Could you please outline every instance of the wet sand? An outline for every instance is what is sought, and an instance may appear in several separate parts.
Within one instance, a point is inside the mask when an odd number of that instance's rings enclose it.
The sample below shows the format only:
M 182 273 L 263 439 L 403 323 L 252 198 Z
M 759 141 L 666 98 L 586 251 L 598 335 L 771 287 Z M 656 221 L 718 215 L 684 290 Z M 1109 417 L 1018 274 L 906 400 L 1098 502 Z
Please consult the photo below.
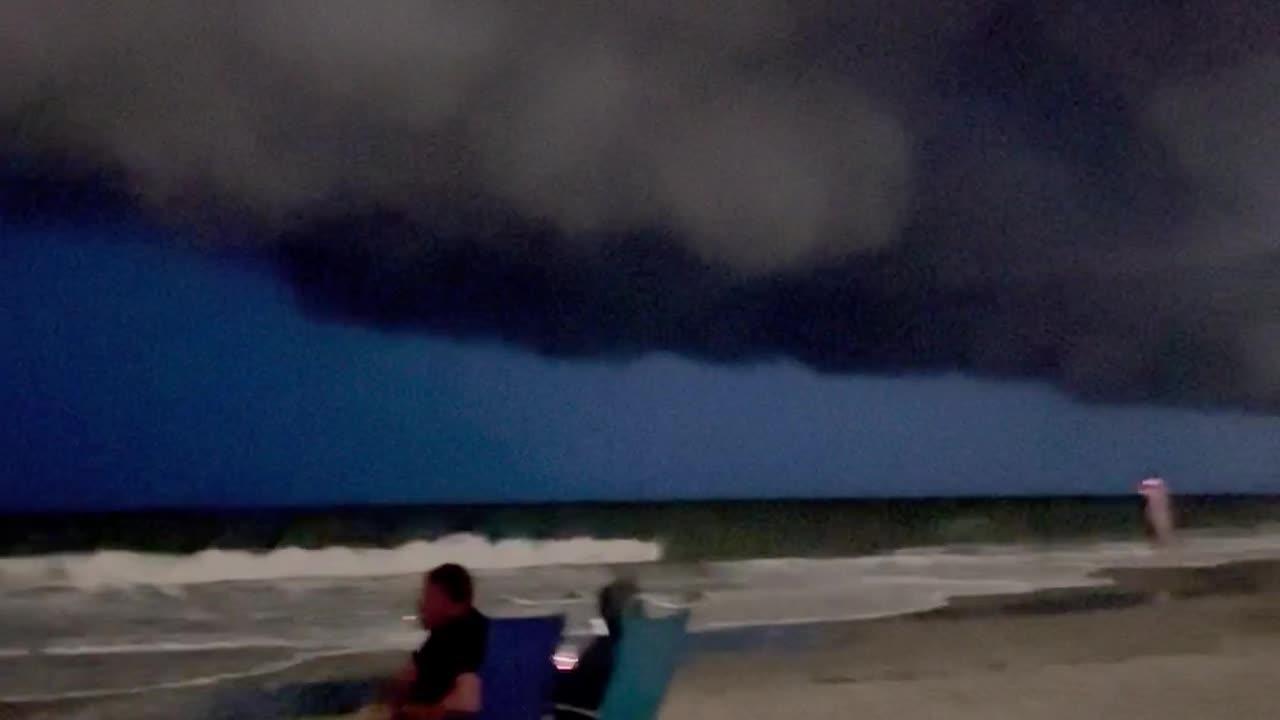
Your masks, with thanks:
M 670 693 L 662 717 L 668 720 L 705 720 L 782 717 L 920 720 L 1052 720 L 1063 719 L 1114 720 L 1230 718 L 1234 720 L 1262 720 L 1280 717 L 1280 563 L 1243 563 L 1205 569 L 1124 570 L 1107 573 L 1116 583 L 1108 587 L 965 599 L 930 613 L 870 622 L 756 629 L 699 636 Z M 201 717 L 208 688 L 150 694 L 145 713 L 129 697 L 0 707 L 0 718 L 80 717 L 85 718 Z M 274 685 L 383 673 L 402 659 L 394 654 L 331 657 L 305 663 L 258 682 Z
M 1117 572 L 1118 586 L 1094 591 L 1055 591 L 1026 596 L 969 599 L 935 612 L 909 618 L 838 627 L 800 648 L 778 644 L 732 654 L 703 653 L 693 659 L 678 676 L 663 717 L 667 719 L 796 716 L 807 718 L 1040 720 L 1061 719 L 1117 720 L 1228 717 L 1237 720 L 1280 718 L 1280 565 L 1252 564 L 1205 570 Z

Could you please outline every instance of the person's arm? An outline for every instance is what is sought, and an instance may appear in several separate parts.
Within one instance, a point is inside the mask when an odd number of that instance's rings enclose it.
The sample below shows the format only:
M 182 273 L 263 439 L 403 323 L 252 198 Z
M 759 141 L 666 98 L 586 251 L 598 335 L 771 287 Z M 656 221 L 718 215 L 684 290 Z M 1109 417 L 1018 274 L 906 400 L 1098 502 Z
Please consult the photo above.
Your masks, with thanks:
M 407 702 L 410 697 L 412 689 L 417 677 L 417 671 L 416 664 L 411 660 L 390 680 L 382 687 L 381 699 L 383 703 L 392 707 L 398 707 Z
M 470 713 L 478 713 L 481 708 L 482 688 L 480 676 L 475 673 L 465 673 L 458 676 L 454 683 L 454 687 L 440 704 L 447 712 Z

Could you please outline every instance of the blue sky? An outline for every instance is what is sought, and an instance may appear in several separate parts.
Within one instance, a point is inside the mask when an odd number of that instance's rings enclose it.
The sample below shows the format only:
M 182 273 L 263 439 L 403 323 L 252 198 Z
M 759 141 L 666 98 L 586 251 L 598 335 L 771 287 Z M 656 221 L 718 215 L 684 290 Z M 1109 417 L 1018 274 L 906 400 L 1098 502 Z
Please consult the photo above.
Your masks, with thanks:
M 892 379 L 818 375 L 789 362 L 719 367 L 661 355 L 624 363 L 550 360 L 494 344 L 469 344 L 315 322 L 299 313 L 288 291 L 265 270 L 174 249 L 133 229 L 11 231 L 0 243 L 0 391 L 8 419 L 0 425 L 0 500 L 6 508 L 365 502 L 495 501 L 1127 492 L 1142 474 L 1156 468 L 1184 491 L 1267 491 L 1278 487 L 1280 419 L 1233 414 L 1080 405 L 1035 384 L 981 382 L 954 376 Z

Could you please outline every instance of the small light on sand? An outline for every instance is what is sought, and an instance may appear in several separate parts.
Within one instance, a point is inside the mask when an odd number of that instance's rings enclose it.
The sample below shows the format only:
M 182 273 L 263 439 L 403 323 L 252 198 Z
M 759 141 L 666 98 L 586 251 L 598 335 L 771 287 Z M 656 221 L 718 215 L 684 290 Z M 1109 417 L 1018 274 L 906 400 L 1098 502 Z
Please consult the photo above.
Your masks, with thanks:
M 557 670 L 565 672 L 573 670 L 576 666 L 578 662 L 578 657 L 576 652 L 572 649 L 562 648 L 552 655 L 553 664 Z

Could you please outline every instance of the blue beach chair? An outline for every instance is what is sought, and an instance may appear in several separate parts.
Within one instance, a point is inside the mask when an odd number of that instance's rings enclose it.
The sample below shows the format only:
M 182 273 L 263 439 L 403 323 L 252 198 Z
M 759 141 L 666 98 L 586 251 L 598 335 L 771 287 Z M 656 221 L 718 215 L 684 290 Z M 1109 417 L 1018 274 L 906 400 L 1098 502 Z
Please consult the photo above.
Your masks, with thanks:
M 551 658 L 560 641 L 565 618 L 558 616 L 499 619 L 490 621 L 486 657 L 481 673 L 483 699 L 480 720 L 539 720 L 550 706 L 555 671 Z

